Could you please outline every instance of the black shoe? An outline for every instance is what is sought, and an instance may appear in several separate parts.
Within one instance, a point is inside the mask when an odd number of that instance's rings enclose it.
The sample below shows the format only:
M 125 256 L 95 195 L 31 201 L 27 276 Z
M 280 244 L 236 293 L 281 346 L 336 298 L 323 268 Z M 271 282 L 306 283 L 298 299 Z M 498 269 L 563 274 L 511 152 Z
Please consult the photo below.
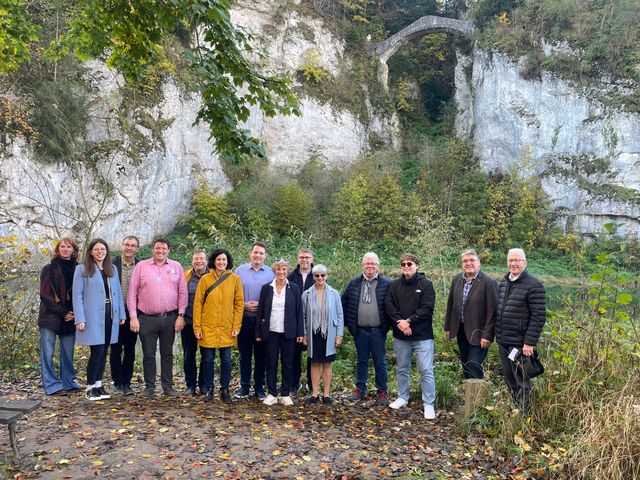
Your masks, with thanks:
M 125 394 L 124 390 L 124 386 L 120 385 L 116 385 L 114 389 L 114 394 L 117 395 L 123 395 Z
M 204 397 L 204 401 L 206 402 L 213 401 L 214 397 L 214 394 L 213 389 L 208 389 L 205 394 Z
M 163 395 L 167 397 L 175 398 L 180 396 L 180 395 L 175 389 L 171 388 L 166 388 L 164 389 L 163 390 Z
M 130 385 L 123 385 L 122 387 L 125 395 L 135 395 L 135 393 L 132 389 Z
M 263 400 L 267 397 L 266 393 L 262 390 L 258 390 L 260 391 L 256 391 L 255 395 L 259 400 Z
M 111 397 L 110 395 L 103 386 L 97 387 L 98 391 L 99 390 L 101 397 L 101 399 L 110 399 Z
M 316 404 L 320 402 L 320 395 L 316 396 L 311 395 L 306 399 L 306 403 L 311 404 Z
M 155 388 L 153 387 L 146 387 L 140 395 L 141 397 L 146 398 L 151 398 L 155 397 Z
M 85 394 L 85 398 L 91 401 L 95 401 L 100 400 L 102 399 L 100 390 L 98 388 L 94 387 L 89 390 L 87 390 Z
M 224 403 L 232 403 L 232 399 L 228 388 L 221 388 L 220 390 L 220 394 L 221 398 Z
M 333 403 L 331 397 L 327 396 L 323 396 L 322 399 L 322 403 L 325 404 L 329 405 Z
M 234 396 L 234 398 L 240 399 L 244 399 L 248 397 L 249 395 L 249 391 L 241 388 L 239 388 L 235 391 Z
M 197 395 L 196 390 L 195 388 L 188 387 L 183 394 L 183 396 L 195 396 Z

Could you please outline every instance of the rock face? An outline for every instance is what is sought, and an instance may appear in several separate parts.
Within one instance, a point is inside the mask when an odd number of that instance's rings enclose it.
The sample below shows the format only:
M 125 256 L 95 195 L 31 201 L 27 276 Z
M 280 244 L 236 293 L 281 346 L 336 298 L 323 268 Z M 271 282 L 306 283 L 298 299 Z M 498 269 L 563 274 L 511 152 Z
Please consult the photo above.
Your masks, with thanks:
M 457 129 L 459 135 L 472 141 L 476 152 L 487 170 L 517 168 L 529 175 L 540 175 L 543 186 L 564 219 L 566 227 L 582 233 L 600 233 L 603 224 L 611 221 L 624 222 L 627 233 L 640 233 L 640 116 L 605 107 L 598 99 L 604 92 L 580 92 L 569 84 L 546 73 L 542 74 L 541 80 L 524 80 L 519 73 L 521 66 L 502 54 L 477 51 L 470 57 L 460 56 L 456 70 L 456 99 L 458 104 Z
M 222 193 L 232 188 L 213 147 L 206 125 L 193 125 L 199 106 L 198 98 L 185 95 L 171 80 L 163 85 L 161 98 L 156 106 L 131 115 L 126 132 L 114 113 L 123 106 L 122 79 L 99 62 L 89 62 L 87 79 L 99 93 L 93 105 L 86 139 L 98 148 L 118 144 L 92 166 L 68 167 L 62 164 L 42 164 L 35 160 L 32 146 L 17 138 L 0 155 L 0 235 L 52 238 L 68 234 L 83 240 L 88 230 L 116 245 L 125 234 L 135 234 L 145 243 L 157 234 L 170 231 L 190 207 L 193 189 L 200 176 Z M 369 107 L 369 120 L 364 124 L 356 114 L 303 96 L 301 100 L 301 117 L 266 118 L 255 108 L 247 125 L 254 135 L 264 141 L 270 163 L 299 165 L 318 153 L 330 163 L 349 163 L 368 150 L 370 134 L 392 145 L 398 144 L 398 127 L 395 119 L 376 116 Z M 300 13 L 299 2 L 255 1 L 238 2 L 232 12 L 232 22 L 248 31 L 265 47 L 270 69 L 294 75 L 300 65 L 311 60 L 335 77 L 350 66 L 344 55 L 344 43 L 330 34 L 321 21 Z M 139 156 L 129 155 L 140 141 L 146 146 Z M 363 87 L 364 105 L 370 107 Z

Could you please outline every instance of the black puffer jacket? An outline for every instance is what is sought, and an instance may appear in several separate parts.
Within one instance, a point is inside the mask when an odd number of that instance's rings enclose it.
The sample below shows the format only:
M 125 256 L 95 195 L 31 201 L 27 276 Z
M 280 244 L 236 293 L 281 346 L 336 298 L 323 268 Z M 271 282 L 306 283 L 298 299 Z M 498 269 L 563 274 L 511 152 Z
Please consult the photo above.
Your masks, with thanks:
M 407 280 L 404 276 L 392 282 L 389 288 L 385 303 L 386 311 L 390 325 L 393 329 L 393 337 L 403 340 L 417 341 L 433 339 L 432 319 L 435 303 L 435 291 L 432 284 L 423 273 L 419 272 Z M 403 319 L 410 321 L 412 334 L 407 336 L 397 328 L 397 322 Z
M 542 282 L 525 270 L 515 281 L 509 281 L 509 273 L 500 282 L 496 324 L 495 328 L 496 340 L 498 344 L 511 346 L 536 345 L 546 322 L 546 311 L 545 290 Z

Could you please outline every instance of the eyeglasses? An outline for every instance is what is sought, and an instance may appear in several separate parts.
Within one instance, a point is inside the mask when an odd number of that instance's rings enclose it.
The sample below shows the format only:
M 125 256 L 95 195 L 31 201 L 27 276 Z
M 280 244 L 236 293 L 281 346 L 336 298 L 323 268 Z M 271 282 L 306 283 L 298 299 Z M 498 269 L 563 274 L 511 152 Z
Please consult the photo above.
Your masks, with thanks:
M 324 273 L 316 273 L 315 275 L 314 273 L 314 278 L 322 278 L 326 277 L 326 274 Z
M 414 262 L 410 262 L 410 261 L 408 262 L 401 262 L 401 267 L 412 267 L 414 264 Z
M 303 260 L 309 260 L 313 258 L 314 257 L 308 256 L 298 256 L 298 259 Z
M 508 258 L 507 263 L 520 263 L 526 261 L 523 259 L 509 259 Z
M 123 246 L 125 247 L 134 248 L 138 248 L 138 246 L 139 245 L 135 244 L 124 243 Z

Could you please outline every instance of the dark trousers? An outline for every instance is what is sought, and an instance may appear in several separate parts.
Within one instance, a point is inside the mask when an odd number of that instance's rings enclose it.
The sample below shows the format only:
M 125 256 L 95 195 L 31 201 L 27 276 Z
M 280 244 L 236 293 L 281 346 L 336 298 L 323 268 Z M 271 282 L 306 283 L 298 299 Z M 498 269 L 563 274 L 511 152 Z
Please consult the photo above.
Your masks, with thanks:
M 87 366 L 87 385 L 94 385 L 97 381 L 102 380 L 106 366 L 106 362 L 111 338 L 112 328 L 112 322 L 110 305 L 106 305 L 104 322 L 105 324 L 105 343 L 103 344 L 90 346 L 90 355 Z
M 295 346 L 293 359 L 292 372 L 292 382 L 291 380 L 292 391 L 297 391 L 297 390 L 301 383 L 302 365 L 302 353 L 307 349 L 304 345 L 300 343 L 296 343 Z M 306 367 L 307 373 L 307 381 L 308 391 L 311 392 L 312 391 L 311 380 L 311 363 L 307 357 L 307 363 Z
M 267 364 L 266 368 L 268 391 L 272 396 L 277 396 L 277 378 L 278 362 L 279 356 L 281 363 L 281 384 L 280 395 L 289 397 L 291 389 L 292 367 L 294 354 L 296 346 L 295 339 L 287 339 L 283 333 L 270 332 L 266 343 L 266 348 Z
M 463 368 L 463 379 L 484 379 L 483 367 L 482 365 L 488 353 L 488 349 L 483 349 L 479 346 L 470 345 L 464 331 L 464 327 L 460 325 L 457 336 L 457 341 L 459 348 L 460 357 Z
M 355 340 L 355 344 L 357 353 L 356 380 L 356 385 L 365 395 L 367 391 L 367 386 L 369 366 L 369 358 L 373 356 L 373 360 L 375 371 L 375 378 L 376 388 L 378 392 L 387 392 L 387 386 L 386 345 L 386 338 L 381 328 L 367 329 L 357 327 Z
M 242 325 L 241 330 L 238 336 L 238 348 L 240 356 L 240 382 L 241 388 L 244 393 L 248 393 L 251 385 L 252 357 L 254 361 L 254 387 L 256 393 L 264 391 L 264 387 L 266 360 L 265 353 L 266 351 L 264 342 L 257 342 L 255 339 L 255 325 L 256 317 L 249 317 L 243 315 Z
M 135 346 L 139 335 L 131 330 L 128 316 L 124 324 L 120 326 L 119 331 L 118 342 L 111 345 L 110 354 L 110 359 L 111 377 L 116 387 L 121 386 L 130 386 L 132 380 L 135 357 Z
M 516 362 L 511 361 L 508 357 L 511 351 L 514 347 L 521 351 L 523 345 L 514 346 L 502 345 L 498 345 L 500 361 L 503 375 L 508 386 L 514 402 L 524 415 L 528 415 L 530 404 L 531 381 L 523 370 L 517 366 Z
M 210 348 L 202 347 L 201 350 L 204 361 L 204 373 L 203 377 L 204 381 L 204 387 L 208 390 L 213 388 L 214 379 L 215 359 L 215 353 L 218 349 L 220 358 L 220 387 L 227 390 L 229 387 L 231 376 L 231 347 L 217 348 Z
M 194 389 L 196 388 L 196 378 L 198 387 L 202 390 L 204 387 L 203 373 L 204 365 L 204 354 L 202 348 L 200 350 L 201 354 L 200 359 L 200 367 L 198 371 L 196 360 L 197 347 L 197 340 L 194 333 L 192 323 L 187 323 L 181 333 L 181 341 L 183 349 L 183 354 L 184 358 L 183 365 L 184 369 L 185 381 L 187 388 Z
M 175 338 L 175 322 L 177 314 L 162 317 L 150 316 L 140 314 L 139 318 L 140 324 L 140 330 L 139 334 L 143 352 L 143 359 L 144 379 L 147 388 L 155 389 L 156 373 L 156 363 L 155 359 L 158 340 L 160 345 L 161 373 L 160 377 L 162 388 L 166 390 L 173 388 L 173 345 Z

